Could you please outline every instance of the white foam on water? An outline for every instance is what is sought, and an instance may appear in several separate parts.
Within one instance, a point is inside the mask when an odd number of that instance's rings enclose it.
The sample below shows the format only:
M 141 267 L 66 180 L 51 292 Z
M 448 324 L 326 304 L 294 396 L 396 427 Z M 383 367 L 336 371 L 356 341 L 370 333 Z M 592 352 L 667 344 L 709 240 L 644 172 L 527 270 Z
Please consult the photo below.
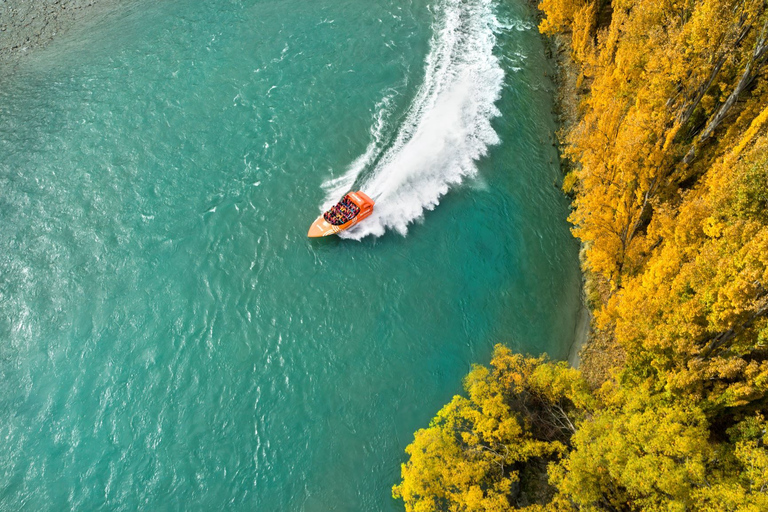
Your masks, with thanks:
M 326 193 L 325 201 L 320 209 L 325 212 L 340 199 L 345 193 L 349 192 L 360 174 L 370 165 L 381 150 L 383 142 L 387 119 L 390 114 L 393 101 L 396 91 L 391 91 L 375 107 L 376 112 L 374 122 L 371 128 L 371 140 L 364 153 L 352 162 L 345 173 L 339 177 L 328 180 L 321 185 Z
M 495 104 L 501 94 L 504 76 L 499 60 L 492 52 L 496 43 L 495 31 L 501 28 L 494 14 L 493 0 L 444 0 L 436 8 L 436 19 L 425 66 L 425 77 L 393 142 L 379 159 L 370 173 L 362 173 L 376 158 L 382 147 L 380 137 L 383 130 L 381 126 L 372 128 L 373 140 L 364 154 L 354 161 L 344 175 L 325 184 L 328 205 L 332 203 L 359 181 L 355 188 L 362 190 L 376 201 L 374 213 L 361 224 L 341 234 L 344 238 L 360 239 L 369 235 L 380 236 L 390 229 L 405 235 L 410 224 L 423 216 L 425 210 L 432 210 L 452 187 L 477 174 L 476 160 L 486 154 L 488 146 L 500 142 L 489 121 L 500 114 Z M 383 124 L 387 116 L 383 114 L 376 119 Z

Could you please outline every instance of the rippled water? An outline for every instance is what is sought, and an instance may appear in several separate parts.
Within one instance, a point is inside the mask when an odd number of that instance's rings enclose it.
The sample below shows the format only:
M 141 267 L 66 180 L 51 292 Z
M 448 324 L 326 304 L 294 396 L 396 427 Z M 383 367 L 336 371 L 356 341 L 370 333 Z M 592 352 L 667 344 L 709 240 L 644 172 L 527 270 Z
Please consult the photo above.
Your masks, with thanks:
M 154 2 L 140 0 L 85 32 L 74 32 L 27 60 L 17 74 L 0 80 L 0 395 L 0 509 L 5 510 L 401 510 L 389 495 L 409 440 L 459 388 L 471 363 L 487 363 L 494 343 L 503 341 L 520 351 L 566 357 L 576 319 L 579 279 L 576 248 L 565 221 L 568 206 L 552 183 L 558 179 L 547 65 L 527 1 L 302 1 Z M 350 239 L 307 240 L 306 230 L 327 198 L 349 185 L 374 190 L 379 215 Z

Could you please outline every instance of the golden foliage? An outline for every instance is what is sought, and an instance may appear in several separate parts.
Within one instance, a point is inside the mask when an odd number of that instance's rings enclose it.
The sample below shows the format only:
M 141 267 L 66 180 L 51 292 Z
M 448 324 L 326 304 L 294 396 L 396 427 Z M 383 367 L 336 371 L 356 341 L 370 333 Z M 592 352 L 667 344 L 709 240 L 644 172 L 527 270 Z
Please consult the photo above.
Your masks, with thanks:
M 544 34 L 553 34 L 559 32 L 569 31 L 577 12 L 588 2 L 585 0 L 542 0 L 538 7 L 545 15 L 539 26 L 539 30 Z
M 638 269 L 653 242 L 643 232 L 654 207 L 680 187 L 672 180 L 683 157 L 689 149 L 693 121 L 700 123 L 716 113 L 725 95 L 733 89 L 750 59 L 765 17 L 763 1 L 712 0 L 702 1 L 645 0 L 613 2 L 612 24 L 599 34 L 595 57 L 584 58 L 583 73 L 594 78 L 589 93 L 583 100 L 583 115 L 579 124 L 568 134 L 566 155 L 575 163 L 578 192 L 571 217 L 575 235 L 587 244 L 587 265 L 590 270 L 607 277 L 617 290 L 625 270 L 631 274 Z M 584 49 L 588 36 L 580 35 L 574 46 L 574 55 L 588 55 L 591 50 Z M 754 120 L 737 118 L 736 125 L 744 127 Z M 761 96 L 764 105 L 768 96 Z
M 582 424 L 572 439 L 573 449 L 561 463 L 553 466 L 550 473 L 553 482 L 561 492 L 582 507 L 608 508 L 613 507 L 621 509 L 631 502 L 633 510 L 685 510 L 691 508 L 694 490 L 705 483 L 706 463 L 711 454 L 704 414 L 689 403 L 667 402 L 648 392 L 620 389 L 605 393 L 606 407 L 589 421 Z
M 703 179 L 702 186 L 683 195 L 682 203 L 676 208 L 659 206 L 647 234 L 662 241 L 647 262 L 643 272 L 626 280 L 624 288 L 614 295 L 598 317 L 599 323 L 615 325 L 614 334 L 635 360 L 652 360 L 657 376 L 672 390 L 705 400 L 713 407 L 743 406 L 752 401 L 763 399 L 768 391 L 768 363 L 762 355 L 766 352 L 768 293 L 763 283 L 768 283 L 768 227 L 766 209 L 768 202 L 768 139 L 764 136 L 733 165 L 728 155 L 713 165 Z
M 586 410 L 592 406 L 591 397 L 585 383 L 577 371 L 562 363 L 551 363 L 542 358 L 532 359 L 511 353 L 506 347 L 496 346 L 491 370 L 480 366 L 474 367 L 463 383 L 469 398 L 457 396 L 437 414 L 428 428 L 417 431 L 413 442 L 405 449 L 410 458 L 402 467 L 402 482 L 393 488 L 393 496 L 404 500 L 407 511 L 502 511 L 510 508 L 510 490 L 519 477 L 518 466 L 532 458 L 556 458 L 566 448 L 559 439 L 568 437 L 579 414 L 576 409 Z M 523 428 L 529 425 L 533 413 L 539 425 L 538 429 Z

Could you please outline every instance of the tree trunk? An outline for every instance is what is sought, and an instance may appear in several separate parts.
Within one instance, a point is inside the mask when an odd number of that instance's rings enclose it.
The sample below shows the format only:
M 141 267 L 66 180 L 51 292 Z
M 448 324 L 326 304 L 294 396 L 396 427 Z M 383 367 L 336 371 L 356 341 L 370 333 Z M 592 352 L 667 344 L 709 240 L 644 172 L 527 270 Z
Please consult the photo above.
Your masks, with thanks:
M 768 314 L 768 301 L 764 301 L 746 321 L 740 325 L 722 332 L 710 339 L 697 359 L 702 360 L 709 358 L 717 350 L 728 344 L 737 336 L 750 327 L 755 320 L 760 317 Z
M 741 94 L 749 85 L 761 70 L 768 56 L 768 38 L 765 36 L 768 29 L 768 21 L 762 29 L 751 58 L 747 64 L 738 83 L 733 91 L 714 116 L 713 116 L 700 136 L 697 143 L 693 144 L 683 160 L 684 164 L 688 164 L 694 159 L 696 152 L 696 147 L 705 144 L 722 122 L 733 106 L 735 105 Z
M 712 85 L 719 74 L 728 57 L 741 43 L 751 29 L 753 25 L 745 25 L 745 20 L 743 14 L 734 28 L 734 35 L 735 39 L 731 42 L 727 42 L 728 36 L 725 42 L 721 45 L 720 54 L 708 78 L 697 90 L 696 95 L 691 103 L 686 107 L 682 111 L 678 118 L 678 125 L 682 128 L 689 120 L 705 95 Z M 680 135 L 678 131 L 676 138 Z

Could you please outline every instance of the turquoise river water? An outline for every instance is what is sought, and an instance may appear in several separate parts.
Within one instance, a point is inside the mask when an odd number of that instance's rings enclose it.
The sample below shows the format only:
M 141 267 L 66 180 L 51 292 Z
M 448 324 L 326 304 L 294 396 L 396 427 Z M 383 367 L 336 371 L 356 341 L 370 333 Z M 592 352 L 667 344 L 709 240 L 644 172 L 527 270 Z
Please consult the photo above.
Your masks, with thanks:
M 411 437 L 461 388 L 461 380 L 473 363 L 488 364 L 494 343 L 503 342 L 522 352 L 567 357 L 579 305 L 578 249 L 567 228 L 567 202 L 553 184 L 559 180 L 547 63 L 532 9 L 525 0 L 317 0 L 137 1 L 29 56 L 13 75 L 0 78 L 0 510 L 125 510 L 402 511 L 390 494 Z M 377 199 L 376 213 L 343 239 L 308 240 L 305 232 L 323 206 L 355 187 Z

